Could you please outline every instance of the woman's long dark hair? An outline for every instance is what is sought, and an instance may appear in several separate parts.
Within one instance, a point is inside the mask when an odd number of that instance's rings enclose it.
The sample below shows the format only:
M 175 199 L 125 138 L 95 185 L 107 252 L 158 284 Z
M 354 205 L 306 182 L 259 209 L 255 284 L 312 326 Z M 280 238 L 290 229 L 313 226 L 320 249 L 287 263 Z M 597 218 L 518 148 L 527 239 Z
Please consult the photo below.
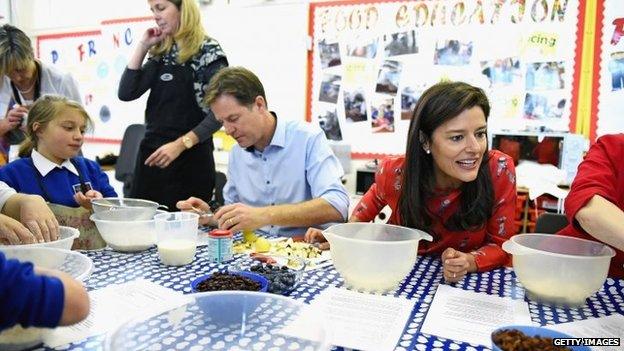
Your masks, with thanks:
M 429 231 L 432 220 L 426 206 L 427 201 L 432 195 L 435 185 L 434 162 L 431 154 L 427 154 L 423 147 L 423 143 L 430 142 L 434 130 L 447 121 L 454 118 L 467 109 L 477 106 L 481 108 L 487 121 L 490 110 L 489 102 L 483 90 L 462 82 L 441 82 L 427 89 L 421 96 L 416 106 L 409 128 L 403 175 L 403 183 L 398 205 L 401 223 L 404 226 Z M 444 225 L 448 229 L 453 231 L 478 229 L 483 226 L 491 215 L 494 199 L 493 190 L 486 151 L 475 180 L 461 184 L 460 205 L 458 209 Z

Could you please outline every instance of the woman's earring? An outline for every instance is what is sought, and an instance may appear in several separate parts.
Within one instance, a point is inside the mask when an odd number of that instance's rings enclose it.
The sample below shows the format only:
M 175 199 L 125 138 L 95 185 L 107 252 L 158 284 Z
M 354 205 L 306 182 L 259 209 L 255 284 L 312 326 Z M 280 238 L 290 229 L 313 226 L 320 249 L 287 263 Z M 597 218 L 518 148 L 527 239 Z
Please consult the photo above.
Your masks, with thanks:
M 425 149 L 426 154 L 430 154 L 431 152 L 431 150 L 429 149 Z

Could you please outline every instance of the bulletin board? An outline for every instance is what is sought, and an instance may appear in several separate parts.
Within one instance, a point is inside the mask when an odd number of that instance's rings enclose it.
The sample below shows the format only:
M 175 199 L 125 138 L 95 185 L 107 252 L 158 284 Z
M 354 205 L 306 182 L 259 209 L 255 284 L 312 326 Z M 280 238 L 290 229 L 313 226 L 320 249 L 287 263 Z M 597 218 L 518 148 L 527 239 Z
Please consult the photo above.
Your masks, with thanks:
M 594 85 L 596 105 L 592 112 L 593 120 L 591 134 L 591 139 L 605 134 L 616 133 L 624 133 L 624 3 L 620 0 L 606 0 L 598 2 L 596 10 L 597 16 L 597 49 L 595 53 L 595 63 L 598 80 Z
M 443 80 L 460 80 L 484 88 L 490 100 L 491 107 L 489 131 L 549 130 L 568 131 L 575 126 L 578 85 L 580 46 L 584 16 L 585 0 L 523 0 L 511 1 L 487 0 L 478 1 L 458 0 L 418 1 L 378 0 L 353 0 L 310 4 L 309 31 L 312 41 L 308 70 L 308 120 L 319 124 L 329 140 L 352 145 L 353 157 L 369 158 L 404 153 L 408 128 L 413 109 L 421 93 L 429 86 Z
M 150 17 L 141 17 L 103 21 L 97 30 L 71 33 L 63 33 L 42 35 L 37 37 L 37 56 L 43 62 L 57 67 L 64 72 L 70 72 L 79 84 L 79 88 L 85 108 L 94 122 L 94 127 L 87 141 L 119 143 L 127 126 L 134 123 L 144 123 L 144 111 L 147 97 L 147 93 L 141 98 L 131 102 L 120 101 L 117 97 L 117 92 L 119 81 L 134 47 L 143 33 L 154 20 Z

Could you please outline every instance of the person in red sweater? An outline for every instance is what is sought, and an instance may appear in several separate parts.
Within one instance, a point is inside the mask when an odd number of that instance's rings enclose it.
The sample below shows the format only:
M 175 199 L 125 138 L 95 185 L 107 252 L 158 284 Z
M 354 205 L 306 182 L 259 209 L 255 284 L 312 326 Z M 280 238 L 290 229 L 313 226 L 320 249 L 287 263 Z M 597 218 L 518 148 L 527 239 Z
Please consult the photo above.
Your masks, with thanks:
M 435 85 L 426 90 L 418 101 L 410 124 L 405 156 L 387 158 L 382 161 L 375 176 L 375 182 L 356 206 L 350 218 L 351 222 L 372 221 L 386 204 L 393 210 L 388 223 L 419 229 L 431 234 L 434 238 L 433 243 L 423 242 L 419 245 L 419 254 L 440 255 L 443 262 L 444 279 L 449 282 L 460 281 L 468 272 L 485 271 L 510 263 L 510 256 L 502 250 L 501 244 L 514 234 L 514 214 L 516 202 L 515 170 L 513 160 L 507 155 L 497 150 L 487 151 L 487 118 L 491 107 L 483 90 L 462 82 L 443 82 Z M 305 236 L 306 242 L 325 241 L 321 231 L 310 229 Z
M 570 224 L 557 234 L 572 236 L 602 242 L 615 249 L 616 255 L 611 261 L 609 276 L 624 279 L 624 134 L 614 134 L 601 136 L 589 150 L 583 161 L 579 166 L 578 171 L 565 202 L 565 212 Z

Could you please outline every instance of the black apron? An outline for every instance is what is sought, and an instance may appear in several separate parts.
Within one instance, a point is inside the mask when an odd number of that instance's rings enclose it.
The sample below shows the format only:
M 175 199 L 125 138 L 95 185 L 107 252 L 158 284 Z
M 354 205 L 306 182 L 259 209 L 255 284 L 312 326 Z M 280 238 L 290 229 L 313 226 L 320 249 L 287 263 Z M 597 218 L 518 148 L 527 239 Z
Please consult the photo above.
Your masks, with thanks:
M 146 159 L 162 145 L 175 140 L 195 127 L 206 117 L 197 103 L 194 90 L 194 73 L 191 67 L 186 65 L 161 65 L 152 85 L 146 108 L 146 132 L 139 149 L 130 197 L 151 200 L 169 207 L 169 211 L 176 211 L 176 201 L 185 200 L 192 196 L 200 198 L 207 202 L 211 200 L 215 181 L 215 169 L 212 138 L 196 145 L 190 149 L 184 151 L 164 169 L 155 166 L 151 167 L 144 165 Z

